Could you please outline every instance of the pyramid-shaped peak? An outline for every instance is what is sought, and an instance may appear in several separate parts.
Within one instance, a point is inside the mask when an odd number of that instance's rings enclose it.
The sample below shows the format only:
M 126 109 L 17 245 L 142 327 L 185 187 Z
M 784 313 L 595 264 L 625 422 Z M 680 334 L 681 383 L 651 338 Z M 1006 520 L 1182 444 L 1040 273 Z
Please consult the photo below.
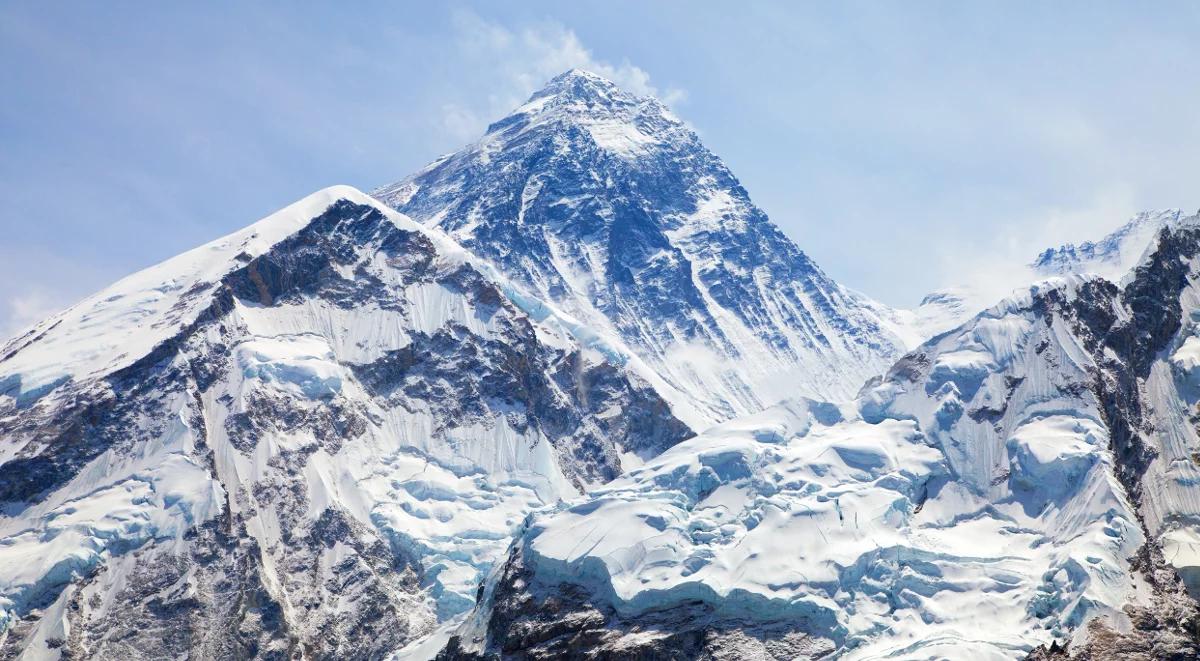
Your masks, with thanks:
M 551 79 L 543 88 L 532 94 L 530 98 L 505 118 L 490 125 L 487 130 L 488 134 L 504 131 L 520 131 L 549 122 L 559 121 L 591 123 L 596 122 L 629 122 L 640 116 L 653 117 L 658 124 L 674 126 L 679 122 L 663 104 L 652 97 L 645 97 L 626 91 L 609 79 L 587 70 L 573 68 Z
M 582 68 L 572 68 L 552 78 L 548 86 L 560 81 L 579 81 L 608 86 L 616 86 L 611 80 L 593 72 Z
M 609 79 L 589 71 L 575 68 L 567 71 L 550 80 L 543 88 L 532 95 L 526 105 L 559 107 L 564 106 L 586 107 L 591 109 L 630 106 L 640 104 L 649 100 L 625 90 Z
M 538 98 L 550 95 L 567 95 L 578 98 L 607 97 L 615 94 L 631 98 L 638 98 L 624 91 L 614 82 L 604 77 L 589 71 L 576 68 L 572 68 L 550 80 L 543 89 L 535 93 L 531 98 Z

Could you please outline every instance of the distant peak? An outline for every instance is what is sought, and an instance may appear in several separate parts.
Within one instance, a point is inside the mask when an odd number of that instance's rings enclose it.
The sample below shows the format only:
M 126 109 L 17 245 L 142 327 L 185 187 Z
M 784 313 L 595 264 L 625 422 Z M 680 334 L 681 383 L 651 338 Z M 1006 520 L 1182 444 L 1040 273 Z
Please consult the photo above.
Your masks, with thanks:
M 1133 259 L 1138 257 L 1161 229 L 1178 223 L 1183 214 L 1179 209 L 1161 209 L 1140 212 L 1124 224 L 1098 240 L 1090 240 L 1079 243 L 1068 243 L 1044 250 L 1029 266 L 1042 275 L 1063 274 L 1078 271 L 1085 268 L 1095 269 L 1106 263 L 1112 266 L 1108 275 L 1117 277 L 1134 265 Z

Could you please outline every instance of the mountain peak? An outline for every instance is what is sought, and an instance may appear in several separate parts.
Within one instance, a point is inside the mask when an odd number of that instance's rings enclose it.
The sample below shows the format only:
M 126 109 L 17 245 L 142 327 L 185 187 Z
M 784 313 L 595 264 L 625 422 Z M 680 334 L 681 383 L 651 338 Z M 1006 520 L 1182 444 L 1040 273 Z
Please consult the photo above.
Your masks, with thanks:
M 884 370 L 905 345 L 878 313 L 882 308 L 834 283 L 756 207 L 732 173 L 679 118 L 652 97 L 633 95 L 595 73 L 574 69 L 559 75 L 476 142 L 435 162 L 415 175 L 375 191 L 376 198 L 418 221 L 437 227 L 492 264 L 509 280 L 562 310 L 614 346 L 625 346 L 670 393 L 689 393 L 670 399 L 695 428 L 761 409 L 779 399 L 783 390 L 819 399 L 854 396 L 864 380 Z
M 643 114 L 677 123 L 666 107 L 652 97 L 639 96 L 623 89 L 611 80 L 589 71 L 573 68 L 553 78 L 542 88 L 532 94 L 526 102 L 503 119 L 491 124 L 487 130 L 487 135 L 515 129 L 519 130 L 551 120 L 581 121 L 585 122 L 614 120 L 627 122 Z
M 625 91 L 612 81 L 604 77 L 584 69 L 572 68 L 553 78 L 540 90 L 536 92 L 530 97 L 530 101 L 551 96 L 558 96 L 580 101 L 610 101 L 615 97 L 624 100 L 637 101 L 638 97 Z

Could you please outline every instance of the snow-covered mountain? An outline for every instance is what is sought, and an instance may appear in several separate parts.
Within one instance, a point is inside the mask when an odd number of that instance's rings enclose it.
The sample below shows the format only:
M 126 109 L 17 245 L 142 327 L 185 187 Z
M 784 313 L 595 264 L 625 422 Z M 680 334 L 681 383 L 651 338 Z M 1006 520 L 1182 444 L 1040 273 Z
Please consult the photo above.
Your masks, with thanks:
M 1094 275 L 1073 275 L 1037 284 L 906 355 L 852 404 L 836 406 L 801 400 L 713 428 L 567 506 L 533 516 L 505 564 L 492 573 L 474 616 L 451 638 L 441 658 L 922 658 L 1018 659 L 1063 656 L 1064 643 L 1077 658 L 1193 659 L 1200 655 L 1200 611 L 1192 594 L 1200 592 L 1200 380 L 1200 222 L 1195 217 L 1167 222 L 1123 286 Z
M 452 205 L 426 228 L 350 187 L 323 190 L 243 230 L 122 280 L 3 345 L 0 356 L 0 653 L 6 656 L 378 657 L 421 639 L 472 608 L 478 587 L 527 513 L 604 483 L 719 420 L 759 409 L 787 392 L 846 396 L 900 352 L 900 340 L 884 327 L 890 311 L 832 282 L 752 206 L 732 175 L 657 101 L 633 98 L 591 74 L 568 72 L 469 150 L 412 179 L 423 189 L 390 204 L 413 212 Z M 518 195 L 517 217 L 504 217 L 509 192 Z M 446 219 L 464 213 L 473 219 L 472 229 Z M 471 245 L 464 250 L 443 229 Z
M 438 160 L 411 177 L 373 193 L 379 199 L 419 221 L 445 231 L 472 252 L 496 265 L 506 276 L 639 357 L 679 394 L 663 394 L 679 405 L 695 405 L 704 421 L 715 422 L 757 411 L 788 395 L 835 399 L 852 396 L 866 379 L 880 373 L 907 348 L 889 309 L 832 281 L 757 208 L 734 176 L 682 121 L 656 99 L 635 97 L 597 75 L 574 69 L 556 78 L 511 115 L 491 125 L 480 141 Z
M 448 240 L 346 186 L 317 193 L 245 229 L 129 277 L 10 341 L 0 351 L 0 651 L 3 658 L 380 658 L 472 606 L 477 585 L 528 511 L 603 482 L 691 434 L 648 383 L 573 336 L 566 324 Z
M 350 187 L 327 188 L 238 232 L 124 279 L 0 346 L 0 658 L 531 659 L 569 658 L 982 659 L 1075 658 L 1198 658 L 1200 652 L 1200 286 L 1200 218 L 1173 211 L 1143 214 L 1102 240 L 1047 250 L 1014 283 L 1015 295 L 985 308 L 969 287 L 937 291 L 913 311 L 889 309 L 832 281 L 758 210 L 727 168 L 665 107 L 584 71 L 558 77 L 476 143 L 369 197 Z

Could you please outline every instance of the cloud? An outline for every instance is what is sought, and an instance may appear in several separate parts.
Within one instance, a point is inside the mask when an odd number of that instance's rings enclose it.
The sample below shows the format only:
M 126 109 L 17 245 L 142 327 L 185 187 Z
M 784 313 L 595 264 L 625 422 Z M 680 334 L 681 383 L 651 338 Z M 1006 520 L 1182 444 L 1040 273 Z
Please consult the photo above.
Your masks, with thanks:
M 440 123 L 444 132 L 457 142 L 466 142 L 479 136 L 482 127 L 486 125 L 487 120 L 483 118 L 475 111 L 468 107 L 455 103 L 447 103 L 441 106 Z
M 0 313 L 0 341 L 13 337 L 30 326 L 66 308 L 72 300 L 71 296 L 42 287 L 37 287 L 12 294 L 3 304 L 3 309 Z
M 99 288 L 115 280 L 122 274 L 119 267 L 101 267 L 31 246 L 14 247 L 0 246 L 0 344 L 46 318 L 68 307 Z
M 485 125 L 481 117 L 499 118 L 520 105 L 554 76 L 572 68 L 588 70 L 611 80 L 629 92 L 642 96 L 655 96 L 669 105 L 685 102 L 687 91 L 676 87 L 661 88 L 652 83 L 648 72 L 625 59 L 615 64 L 596 58 L 572 30 L 557 22 L 549 21 L 513 28 L 491 22 L 469 10 L 458 10 L 453 15 L 454 33 L 460 53 L 488 76 L 491 87 L 484 108 L 473 108 L 459 102 L 444 106 L 443 128 L 457 137 L 477 135 Z
M 1013 290 L 1024 286 L 1037 277 L 1029 267 L 1042 251 L 1066 244 L 1100 239 L 1130 219 L 1139 211 L 1128 188 L 1115 187 L 1103 191 L 1073 207 L 1049 206 L 1031 209 L 1028 214 L 992 228 L 964 245 L 961 238 L 945 244 L 936 244 L 940 261 L 941 287 L 968 286 L 984 304 L 990 304 L 1012 294 Z

